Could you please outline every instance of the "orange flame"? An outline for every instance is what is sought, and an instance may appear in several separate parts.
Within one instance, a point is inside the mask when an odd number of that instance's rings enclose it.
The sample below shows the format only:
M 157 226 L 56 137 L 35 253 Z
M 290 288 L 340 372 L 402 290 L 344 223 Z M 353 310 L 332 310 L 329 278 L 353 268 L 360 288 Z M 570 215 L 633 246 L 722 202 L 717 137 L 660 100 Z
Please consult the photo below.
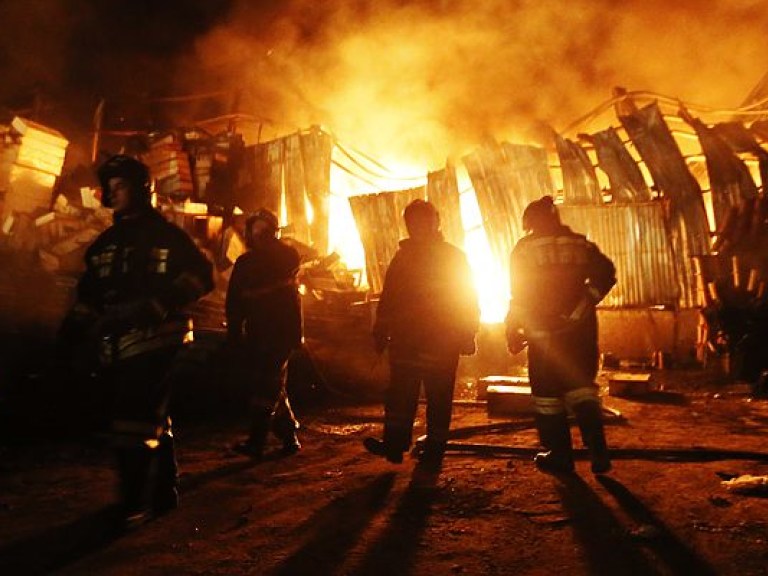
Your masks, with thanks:
M 509 283 L 503 272 L 503 267 L 493 256 L 491 252 L 474 191 L 471 187 L 468 176 L 459 171 L 460 202 L 463 225 L 465 230 L 465 240 L 463 248 L 471 265 L 479 297 L 481 310 L 481 320 L 485 323 L 502 323 L 507 310 L 509 294 Z M 365 270 L 365 258 L 362 243 L 348 201 L 349 196 L 380 191 L 370 189 L 370 186 L 362 183 L 334 165 L 331 171 L 331 186 L 329 236 L 330 250 L 338 253 L 348 268 Z M 377 180 L 384 190 L 402 188 L 402 180 L 397 179 L 388 183 Z M 400 167 L 393 172 L 400 174 L 409 174 L 408 170 Z

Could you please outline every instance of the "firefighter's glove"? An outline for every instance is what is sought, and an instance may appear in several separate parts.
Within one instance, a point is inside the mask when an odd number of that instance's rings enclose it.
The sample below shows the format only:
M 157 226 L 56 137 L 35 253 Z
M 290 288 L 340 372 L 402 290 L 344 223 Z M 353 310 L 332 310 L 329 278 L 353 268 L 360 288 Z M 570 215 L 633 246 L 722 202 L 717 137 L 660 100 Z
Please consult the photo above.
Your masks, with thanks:
M 566 318 L 567 321 L 575 323 L 579 322 L 586 317 L 588 313 L 594 306 L 594 301 L 586 294 L 577 304 L 572 311 Z
M 588 316 L 589 314 L 602 299 L 602 295 L 600 291 L 589 283 L 586 283 L 584 294 L 570 314 L 566 319 L 571 322 L 578 323 Z
M 374 333 L 373 336 L 373 345 L 374 349 L 377 354 L 382 354 L 388 346 L 389 342 L 389 338 L 386 334 Z
M 520 329 L 516 329 L 508 328 L 506 333 L 507 347 L 508 350 L 511 355 L 516 355 L 522 352 L 526 347 L 528 343 L 524 335 Z
M 580 300 L 567 318 L 568 321 L 579 323 L 583 319 L 587 317 L 590 312 L 603 298 L 603 293 L 589 282 L 588 281 L 585 285 L 584 295 Z

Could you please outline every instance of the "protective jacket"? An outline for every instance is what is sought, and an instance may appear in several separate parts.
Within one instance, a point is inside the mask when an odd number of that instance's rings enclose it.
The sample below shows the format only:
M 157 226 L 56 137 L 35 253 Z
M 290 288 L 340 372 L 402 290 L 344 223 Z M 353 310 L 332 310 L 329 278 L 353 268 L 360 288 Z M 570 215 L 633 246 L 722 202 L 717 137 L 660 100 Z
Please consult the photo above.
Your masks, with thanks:
M 296 279 L 300 262 L 298 251 L 276 238 L 270 238 L 258 243 L 249 251 L 238 258 L 234 266 L 228 288 L 226 303 L 226 315 L 230 338 L 238 339 L 244 334 L 249 341 L 261 348 L 283 351 L 289 351 L 301 346 L 302 329 L 301 308 Z
M 550 234 L 532 234 L 521 239 L 516 245 L 511 255 L 511 286 L 512 298 L 508 320 L 508 327 L 522 328 L 527 337 L 570 330 L 586 323 L 593 323 L 595 316 L 595 305 L 601 301 L 616 282 L 614 264 L 597 247 L 584 236 L 573 232 L 569 227 L 561 225 Z
M 148 208 L 134 217 L 117 218 L 114 224 L 100 235 L 88 249 L 85 257 L 86 269 L 77 286 L 77 302 L 63 326 L 64 337 L 75 334 L 99 339 L 98 350 L 101 363 L 106 366 L 140 355 L 181 345 L 190 327 L 189 319 L 181 310 L 211 290 L 213 286 L 211 265 L 184 231 L 166 220 L 154 209 Z
M 433 238 L 418 240 L 411 238 L 402 241 L 387 271 L 383 289 L 378 306 L 374 332 L 375 338 L 389 338 L 391 358 L 409 359 L 426 352 L 450 360 L 463 352 L 474 353 L 474 336 L 478 329 L 479 319 L 479 308 L 470 268 L 463 252 L 437 235 Z

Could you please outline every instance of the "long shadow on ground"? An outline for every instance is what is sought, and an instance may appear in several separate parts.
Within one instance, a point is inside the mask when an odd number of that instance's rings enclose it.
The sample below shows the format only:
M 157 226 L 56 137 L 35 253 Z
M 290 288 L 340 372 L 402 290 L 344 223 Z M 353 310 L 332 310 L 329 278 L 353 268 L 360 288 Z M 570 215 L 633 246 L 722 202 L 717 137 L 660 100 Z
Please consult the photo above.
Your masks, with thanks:
M 429 474 L 416 467 L 409 485 L 397 505 L 382 536 L 374 543 L 366 554 L 360 566 L 356 569 L 356 573 L 370 575 L 410 574 L 415 554 L 420 544 L 422 534 L 427 524 L 437 492 L 436 483 L 438 474 Z
M 376 476 L 372 481 L 334 501 L 318 511 L 301 526 L 296 529 L 296 535 L 309 533 L 305 543 L 292 555 L 283 562 L 273 573 L 279 576 L 293 576 L 297 574 L 329 574 L 344 561 L 347 553 L 356 543 L 364 530 L 385 503 L 396 476 L 393 471 Z
M 0 574 L 25 575 L 47 574 L 65 567 L 106 547 L 124 534 L 120 505 L 115 504 L 103 508 L 72 521 L 0 547 Z M 195 490 L 208 483 L 225 477 L 243 472 L 259 464 L 259 461 L 249 459 L 231 464 L 210 471 L 183 477 L 181 483 L 182 493 Z M 281 458 L 279 453 L 270 453 L 262 461 Z
M 18 542 L 0 548 L 0 574 L 13 575 L 29 575 L 48 574 L 105 547 L 118 538 L 121 532 L 121 519 L 119 507 L 115 505 L 103 508 L 69 523 L 59 526 Z
M 673 574 L 707 576 L 716 574 L 715 570 L 691 548 L 683 542 L 638 498 L 627 488 L 616 479 L 608 477 L 599 477 L 598 480 L 615 499 L 622 508 L 635 521 L 651 529 L 652 537 L 646 538 L 646 546 L 662 561 L 666 564 Z
M 575 475 L 561 477 L 557 487 L 564 509 L 569 515 L 575 536 L 585 553 L 589 575 L 632 575 L 645 576 L 660 574 L 636 543 L 632 541 L 622 523 L 581 478 Z

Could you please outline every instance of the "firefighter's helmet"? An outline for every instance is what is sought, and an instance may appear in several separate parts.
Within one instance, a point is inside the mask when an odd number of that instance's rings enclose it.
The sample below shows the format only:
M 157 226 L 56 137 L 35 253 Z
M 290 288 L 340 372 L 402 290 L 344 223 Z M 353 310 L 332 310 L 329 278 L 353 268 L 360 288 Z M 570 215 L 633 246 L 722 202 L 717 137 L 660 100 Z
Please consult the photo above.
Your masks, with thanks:
M 102 191 L 101 200 L 103 206 L 110 208 L 111 204 L 109 184 L 110 178 L 121 177 L 127 180 L 131 185 L 132 201 L 137 204 L 150 204 L 151 186 L 149 170 L 145 164 L 135 158 L 125 155 L 114 155 L 98 168 L 97 174 Z
M 278 232 L 280 227 L 278 219 L 274 212 L 265 208 L 261 208 L 247 218 L 245 225 L 245 234 L 247 243 L 251 243 L 253 225 L 258 221 L 261 221 L 267 224 L 269 228 L 269 233 L 274 237 Z
M 531 203 L 525 208 L 522 218 L 522 226 L 525 231 L 540 231 L 560 225 L 560 219 L 558 211 L 554 203 L 552 196 L 547 195 Z

